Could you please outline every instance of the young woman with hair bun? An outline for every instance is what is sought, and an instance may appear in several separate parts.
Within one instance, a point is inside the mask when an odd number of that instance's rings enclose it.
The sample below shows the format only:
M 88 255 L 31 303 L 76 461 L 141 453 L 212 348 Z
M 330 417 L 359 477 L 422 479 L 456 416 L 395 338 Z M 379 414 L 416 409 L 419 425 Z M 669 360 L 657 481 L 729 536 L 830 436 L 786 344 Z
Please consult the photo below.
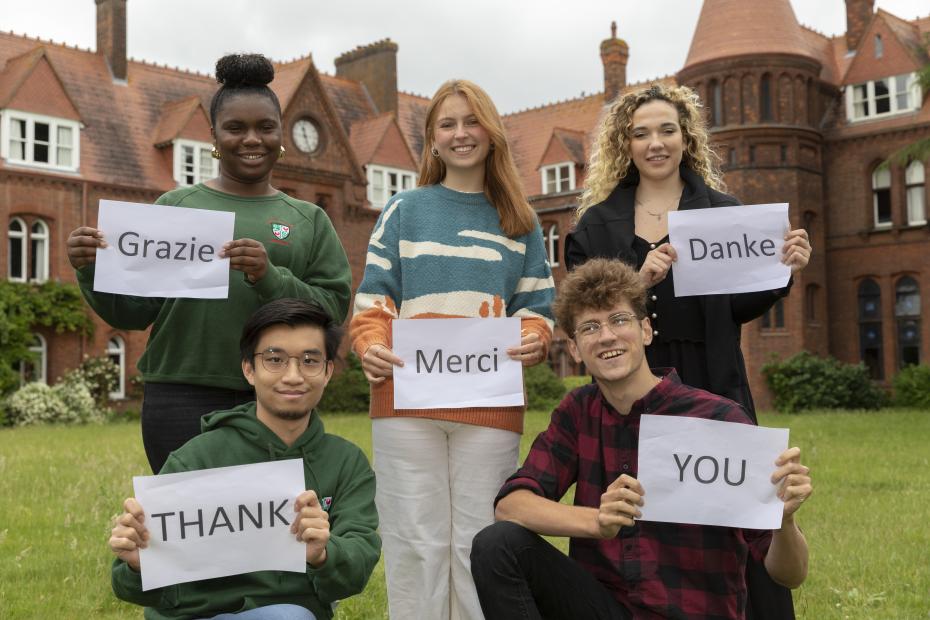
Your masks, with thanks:
M 402 361 L 392 352 L 391 324 L 394 319 L 519 316 L 523 330 L 522 342 L 508 349 L 509 356 L 528 366 L 544 362 L 551 336 L 553 284 L 539 223 L 524 196 L 499 115 L 489 96 L 473 82 L 454 80 L 441 85 L 428 106 L 418 188 L 396 194 L 385 207 L 372 233 L 364 277 L 357 293 L 350 329 L 353 347 L 370 382 L 374 465 L 378 481 L 376 497 L 384 552 L 390 617 L 400 619 L 483 618 L 470 572 L 471 540 L 477 532 L 493 522 L 493 500 L 504 481 L 516 468 L 524 407 L 402 410 L 393 406 L 392 369 Z
M 75 230 L 68 239 L 68 255 L 85 299 L 103 320 L 117 329 L 141 330 L 152 327 L 146 349 L 138 364 L 145 383 L 142 411 L 142 435 L 151 470 L 158 473 L 169 453 L 200 432 L 200 416 L 215 410 L 227 409 L 255 398 L 239 367 L 238 334 L 251 313 L 272 299 L 287 297 L 316 300 L 338 323 L 346 319 L 351 281 L 348 259 L 329 219 L 319 207 L 293 198 L 272 187 L 273 165 L 284 155 L 281 106 L 268 84 L 274 79 L 274 66 L 266 57 L 255 54 L 231 54 L 219 59 L 216 65 L 217 90 L 209 107 L 214 157 L 219 160 L 219 176 L 204 183 L 169 191 L 156 200 L 157 204 L 235 213 L 235 239 L 225 244 L 221 255 L 229 258 L 231 271 L 228 299 L 148 298 L 93 292 L 93 276 L 97 248 L 106 247 L 105 232 L 85 225 Z M 288 233 L 281 239 L 282 225 Z

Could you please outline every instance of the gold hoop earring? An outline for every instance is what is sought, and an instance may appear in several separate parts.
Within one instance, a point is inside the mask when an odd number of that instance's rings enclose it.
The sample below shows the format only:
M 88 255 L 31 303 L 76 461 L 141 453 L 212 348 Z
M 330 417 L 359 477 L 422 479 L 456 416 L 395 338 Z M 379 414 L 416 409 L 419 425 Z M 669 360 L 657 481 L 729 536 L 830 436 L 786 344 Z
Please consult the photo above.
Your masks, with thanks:
M 438 157 L 439 155 L 439 154 L 438 150 L 434 147 L 432 147 L 430 151 L 430 152 L 434 157 Z
M 279 155 L 278 159 L 282 159 L 284 158 L 286 154 L 286 150 L 284 145 L 281 145 L 280 148 Z
M 217 149 L 216 145 L 213 145 L 211 152 L 212 159 L 213 158 L 218 160 L 222 157 L 220 153 Z

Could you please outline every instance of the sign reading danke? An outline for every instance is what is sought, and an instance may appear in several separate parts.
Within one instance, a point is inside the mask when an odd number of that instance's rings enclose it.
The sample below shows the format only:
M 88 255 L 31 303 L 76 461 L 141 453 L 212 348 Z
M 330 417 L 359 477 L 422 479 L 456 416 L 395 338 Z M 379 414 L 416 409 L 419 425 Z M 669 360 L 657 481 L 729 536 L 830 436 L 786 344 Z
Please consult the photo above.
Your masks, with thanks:
M 234 238 L 234 213 L 168 206 L 100 200 L 98 227 L 104 234 L 109 247 L 97 251 L 94 284 L 94 291 L 149 297 L 175 297 L 221 299 L 228 298 L 229 260 L 217 257 L 223 244 Z
M 302 458 L 280 461 L 133 478 L 135 496 L 144 510 L 146 526 L 150 533 L 149 546 L 139 552 L 143 590 L 192 581 L 264 570 L 302 572 L 306 571 L 306 548 L 288 530 L 295 515 L 294 502 L 305 486 Z
M 524 405 L 524 396 L 521 364 L 509 358 L 506 353 L 507 348 L 520 345 L 520 318 L 478 319 L 458 319 L 417 319 L 393 321 L 393 350 L 405 363 L 404 367 L 394 367 L 394 407 L 400 409 L 452 408 L 519 406 Z
M 775 529 L 781 526 L 783 503 L 778 498 L 770 477 L 776 468 L 775 460 L 788 446 L 788 429 L 766 428 L 752 425 L 678 416 L 642 415 L 640 426 L 637 479 L 642 483 L 645 494 L 641 520 L 760 529 Z
M 675 296 L 753 292 L 776 289 L 786 286 L 790 276 L 790 267 L 781 263 L 781 251 L 788 228 L 788 203 L 753 205 L 669 212 L 669 240 L 679 256 L 673 266 Z

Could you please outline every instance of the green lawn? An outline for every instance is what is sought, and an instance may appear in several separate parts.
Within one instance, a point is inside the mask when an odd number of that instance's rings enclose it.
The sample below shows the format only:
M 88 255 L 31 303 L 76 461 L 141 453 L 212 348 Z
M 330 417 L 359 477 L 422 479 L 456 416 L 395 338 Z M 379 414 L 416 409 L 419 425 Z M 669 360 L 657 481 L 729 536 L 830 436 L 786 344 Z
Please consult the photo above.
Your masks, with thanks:
M 886 411 L 874 413 L 814 413 L 792 416 L 762 415 L 763 425 L 791 427 L 791 445 L 800 445 L 814 475 L 815 493 L 798 518 L 811 543 L 811 574 L 795 597 L 800 619 L 930 618 L 930 412 Z M 110 555 L 106 547 L 110 520 L 131 490 L 131 475 L 147 472 L 137 423 L 104 426 L 0 429 L 0 618 L 140 618 L 139 609 L 116 601 L 109 589 Z M 341 604 L 338 619 L 386 618 L 383 574 L 380 564 L 365 593 Z M 370 453 L 370 424 L 365 416 L 326 416 L 327 431 L 348 437 Z M 548 414 L 528 413 L 523 449 L 547 422 Z

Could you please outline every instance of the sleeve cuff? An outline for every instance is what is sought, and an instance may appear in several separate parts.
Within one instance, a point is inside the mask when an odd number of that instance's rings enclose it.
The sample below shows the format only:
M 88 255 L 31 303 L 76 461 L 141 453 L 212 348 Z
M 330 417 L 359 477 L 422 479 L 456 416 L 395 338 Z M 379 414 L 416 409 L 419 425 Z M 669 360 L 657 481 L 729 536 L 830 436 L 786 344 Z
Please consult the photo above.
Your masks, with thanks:
M 245 274 L 242 275 L 248 285 L 254 289 L 263 302 L 269 301 L 275 298 L 276 292 L 280 290 L 283 282 L 283 275 L 280 273 L 279 268 L 269 263 L 269 266 L 264 277 L 257 282 L 251 283 Z

